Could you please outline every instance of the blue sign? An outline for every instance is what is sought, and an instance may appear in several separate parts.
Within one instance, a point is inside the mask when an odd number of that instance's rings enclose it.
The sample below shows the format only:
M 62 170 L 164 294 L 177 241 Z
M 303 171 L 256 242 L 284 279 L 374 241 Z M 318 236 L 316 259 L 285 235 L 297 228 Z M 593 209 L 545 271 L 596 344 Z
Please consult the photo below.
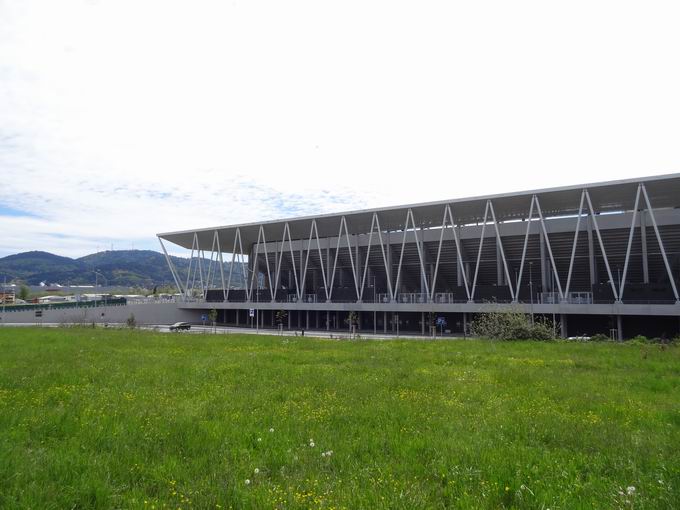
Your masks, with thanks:
M 201 320 L 203 321 L 207 321 L 208 318 L 207 314 L 202 314 L 201 316 Z
M 438 317 L 436 321 L 436 325 L 439 326 L 445 327 L 447 324 L 446 319 L 443 317 Z

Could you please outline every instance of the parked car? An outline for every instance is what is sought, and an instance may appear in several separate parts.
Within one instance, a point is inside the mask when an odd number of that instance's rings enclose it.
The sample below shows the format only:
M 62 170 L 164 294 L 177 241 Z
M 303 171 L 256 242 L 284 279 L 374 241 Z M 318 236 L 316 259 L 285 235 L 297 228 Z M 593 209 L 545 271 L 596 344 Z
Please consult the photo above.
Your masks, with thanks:
M 170 331 L 190 330 L 191 326 L 191 324 L 187 322 L 177 322 L 175 323 L 169 327 Z

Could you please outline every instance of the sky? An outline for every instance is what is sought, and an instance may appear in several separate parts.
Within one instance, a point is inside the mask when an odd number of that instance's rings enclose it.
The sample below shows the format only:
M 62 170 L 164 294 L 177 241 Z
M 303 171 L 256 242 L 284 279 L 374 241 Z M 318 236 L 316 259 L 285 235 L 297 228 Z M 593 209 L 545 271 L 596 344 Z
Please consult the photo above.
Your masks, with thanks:
M 680 172 L 680 4 L 676 1 L 419 1 L 325 1 L 0 0 L 0 256 L 35 249 L 75 257 L 106 249 L 160 249 L 155 233 L 295 216 Z

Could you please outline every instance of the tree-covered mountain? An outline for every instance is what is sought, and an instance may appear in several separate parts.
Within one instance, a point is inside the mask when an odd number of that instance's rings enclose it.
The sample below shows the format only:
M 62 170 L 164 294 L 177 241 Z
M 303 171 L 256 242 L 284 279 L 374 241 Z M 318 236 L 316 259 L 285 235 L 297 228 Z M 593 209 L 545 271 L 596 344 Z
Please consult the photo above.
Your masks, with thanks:
M 150 250 L 118 250 L 99 252 L 75 259 L 64 257 L 41 251 L 32 251 L 8 256 L 0 259 L 0 282 L 6 277 L 7 281 L 23 282 L 32 285 L 37 285 L 44 281 L 49 284 L 56 283 L 63 285 L 92 285 L 97 279 L 100 284 L 105 283 L 112 286 L 140 286 L 149 288 L 164 285 L 174 285 L 174 281 L 164 255 Z M 186 282 L 190 259 L 171 256 L 172 262 L 182 281 Z M 242 282 L 242 271 L 235 265 L 232 277 L 232 286 L 239 286 Z M 209 260 L 203 259 L 202 266 L 204 278 L 208 270 Z M 213 268 L 216 272 L 215 283 L 219 282 L 219 266 L 213 262 Z M 229 271 L 230 263 L 224 262 L 225 279 Z M 192 270 L 193 274 L 198 259 L 194 259 Z

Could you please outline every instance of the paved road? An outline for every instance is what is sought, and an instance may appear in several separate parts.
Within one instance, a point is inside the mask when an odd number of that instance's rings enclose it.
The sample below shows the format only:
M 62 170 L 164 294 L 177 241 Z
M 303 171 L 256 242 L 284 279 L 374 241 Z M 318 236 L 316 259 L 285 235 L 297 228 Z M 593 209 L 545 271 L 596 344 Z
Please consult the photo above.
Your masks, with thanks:
M 268 329 L 263 329 L 259 330 L 248 328 L 230 327 L 218 326 L 214 328 L 208 326 L 196 325 L 192 325 L 189 331 L 172 332 L 172 334 L 219 334 L 226 335 L 230 334 L 279 335 L 278 330 Z M 403 334 L 399 335 L 382 333 L 376 334 L 365 332 L 360 332 L 359 337 L 362 339 L 377 339 L 375 340 L 401 338 L 406 339 L 429 340 L 433 338 L 429 336 Z M 349 339 L 349 332 L 345 332 L 320 330 L 305 330 L 304 337 L 335 339 Z M 0 327 L 59 327 L 64 325 L 60 323 L 19 323 L 15 324 L 6 324 Z M 145 325 L 139 326 L 139 329 L 159 331 L 165 333 L 171 333 L 168 324 L 159 324 L 155 325 Z M 297 336 L 302 338 L 302 330 L 284 330 L 281 336 L 292 337 Z M 122 323 L 109 323 L 108 327 L 124 328 L 127 326 Z M 102 324 L 97 324 L 97 327 L 103 328 L 108 326 Z M 444 338 L 455 338 L 447 334 Z

